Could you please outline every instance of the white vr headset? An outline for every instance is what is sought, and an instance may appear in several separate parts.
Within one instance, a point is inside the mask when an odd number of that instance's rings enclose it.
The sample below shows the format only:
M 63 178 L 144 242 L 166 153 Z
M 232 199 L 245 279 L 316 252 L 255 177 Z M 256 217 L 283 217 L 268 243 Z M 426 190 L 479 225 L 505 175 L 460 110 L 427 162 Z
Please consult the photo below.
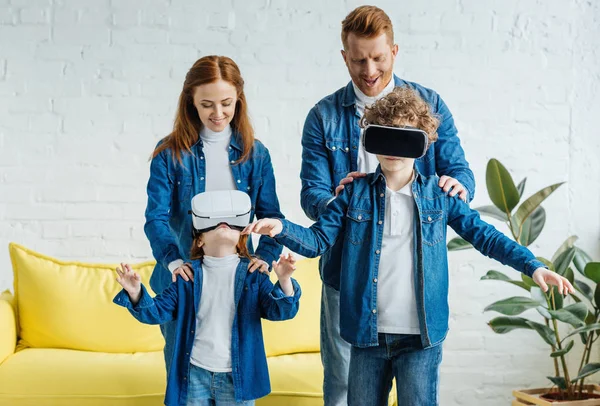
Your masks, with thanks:
M 227 190 L 225 191 L 215 191 L 200 193 L 193 197 L 191 202 L 192 210 L 191 209 L 194 236 L 214 229 L 223 224 L 227 224 L 230 228 L 242 231 L 249 224 L 251 208 L 251 201 L 249 196 L 245 193 L 240 191 Z
M 370 124 L 365 127 L 363 138 L 363 146 L 367 152 L 374 154 L 398 157 L 413 158 L 420 158 L 426 154 L 428 146 L 428 136 L 425 131 L 412 127 L 407 126 L 403 127 L 395 127 L 375 125 Z

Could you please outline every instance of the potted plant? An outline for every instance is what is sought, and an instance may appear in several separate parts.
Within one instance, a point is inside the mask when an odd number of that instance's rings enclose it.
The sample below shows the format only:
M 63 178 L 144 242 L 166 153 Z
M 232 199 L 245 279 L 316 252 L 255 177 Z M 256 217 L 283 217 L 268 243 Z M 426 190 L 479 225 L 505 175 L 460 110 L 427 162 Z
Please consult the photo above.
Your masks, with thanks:
M 575 245 L 577 237 L 572 235 L 560 246 L 551 259 L 539 258 L 551 270 L 567 278 L 578 291 L 565 300 L 554 286 L 545 293 L 527 275 L 522 275 L 520 280 L 513 280 L 503 273 L 492 270 L 480 279 L 501 281 L 515 285 L 529 293 L 524 296 L 515 296 L 495 302 L 486 307 L 484 311 L 495 311 L 502 315 L 489 321 L 488 325 L 498 334 L 505 334 L 517 329 L 526 329 L 534 331 L 548 344 L 551 358 L 554 362 L 554 376 L 547 376 L 554 386 L 546 389 L 516 390 L 512 393 L 516 398 L 512 405 L 549 405 L 553 402 L 564 402 L 565 406 L 600 405 L 600 385 L 585 385 L 586 378 L 600 370 L 600 362 L 590 362 L 595 343 L 600 337 L 600 262 L 592 262 L 591 257 Z M 563 184 L 558 183 L 544 188 L 521 202 L 526 182 L 525 178 L 516 186 L 506 168 L 495 158 L 488 162 L 486 173 L 486 182 L 488 193 L 493 205 L 475 208 L 483 215 L 492 217 L 506 223 L 515 241 L 527 247 L 536 240 L 545 225 L 546 215 L 541 203 Z M 573 374 L 568 368 L 566 356 L 574 347 L 579 338 L 584 348 L 578 370 Z M 471 248 L 469 243 L 457 236 L 448 243 L 448 250 L 453 251 Z M 543 319 L 541 323 L 519 316 L 528 309 L 536 309 Z M 573 329 L 568 334 L 562 335 L 560 327 L 563 323 Z

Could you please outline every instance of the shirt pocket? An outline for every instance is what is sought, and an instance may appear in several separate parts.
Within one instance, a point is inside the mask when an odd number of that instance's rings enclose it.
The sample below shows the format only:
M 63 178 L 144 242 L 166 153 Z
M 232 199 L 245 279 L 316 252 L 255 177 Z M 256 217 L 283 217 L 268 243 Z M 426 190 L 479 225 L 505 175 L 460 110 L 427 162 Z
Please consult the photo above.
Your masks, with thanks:
M 328 151 L 330 157 L 329 161 L 332 166 L 334 174 L 334 177 L 337 182 L 334 186 L 339 185 L 339 180 L 345 177 L 350 171 L 350 149 L 347 141 L 343 140 L 337 140 L 326 140 L 325 145 Z
M 368 211 L 350 208 L 347 212 L 346 231 L 346 239 L 352 244 L 357 245 L 361 245 L 370 231 L 372 213 Z
M 254 283 L 245 283 L 243 289 L 239 305 L 239 310 L 240 314 L 250 314 L 259 312 L 259 305 L 258 300 L 259 286 L 258 281 Z
M 437 244 L 444 240 L 444 232 L 443 211 L 439 210 L 432 210 L 430 211 L 422 211 L 421 216 L 422 240 L 424 244 L 432 246 Z

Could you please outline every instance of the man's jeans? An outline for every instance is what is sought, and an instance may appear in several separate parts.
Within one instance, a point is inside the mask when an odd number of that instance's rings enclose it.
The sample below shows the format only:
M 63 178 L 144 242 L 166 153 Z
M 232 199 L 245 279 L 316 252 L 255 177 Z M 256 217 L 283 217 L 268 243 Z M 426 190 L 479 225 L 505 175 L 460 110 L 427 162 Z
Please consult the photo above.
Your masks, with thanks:
M 420 335 L 378 334 L 379 345 L 375 347 L 361 348 L 352 346 L 349 373 L 349 383 L 348 406 L 383 406 L 387 405 L 389 393 L 392 385 L 392 379 L 396 378 L 398 406 L 429 406 L 438 405 L 439 367 L 442 357 L 442 346 L 438 345 L 427 349 L 422 348 Z
M 321 356 L 324 369 L 324 380 L 323 384 L 324 400 L 325 406 L 347 406 L 348 382 L 348 378 L 350 359 L 351 345 L 342 339 L 340 335 L 340 296 L 339 292 L 323 283 L 322 288 L 321 311 L 321 318 L 320 322 L 321 326 Z
M 236 402 L 234 392 L 232 373 L 218 373 L 209 371 L 191 364 L 190 365 L 187 406 L 225 406 L 238 405 L 253 406 L 255 401 Z

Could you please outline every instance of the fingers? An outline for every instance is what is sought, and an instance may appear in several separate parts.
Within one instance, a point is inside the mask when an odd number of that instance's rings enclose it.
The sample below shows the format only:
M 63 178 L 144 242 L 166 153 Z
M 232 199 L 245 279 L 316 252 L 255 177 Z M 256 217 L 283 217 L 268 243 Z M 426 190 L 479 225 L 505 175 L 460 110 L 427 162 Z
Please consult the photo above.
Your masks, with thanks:
M 182 266 L 180 267 L 178 267 L 173 273 L 174 276 L 178 275 L 184 279 L 184 281 L 188 282 L 189 280 L 189 279 Z M 176 281 L 176 278 L 175 279 Z
M 452 188 L 449 193 L 449 196 L 452 197 L 458 194 L 460 193 L 458 192 L 462 192 L 466 189 L 457 181 L 456 182 Z
M 261 263 L 259 268 L 259 272 L 263 273 L 264 274 L 269 274 L 269 269 L 268 264 L 264 261 L 260 261 Z
M 254 258 L 254 260 L 253 258 L 249 264 L 248 268 L 248 272 L 252 273 L 256 271 L 259 267 L 258 261 Z
M 459 198 L 465 202 L 467 202 L 468 193 L 466 189 L 466 188 L 463 187 L 463 190 L 459 192 Z
M 443 191 L 447 194 L 450 190 L 452 188 L 458 184 L 459 183 L 456 179 L 450 178 L 448 178 L 444 183 L 442 187 Z
M 364 177 L 368 174 L 362 172 L 356 171 L 355 171 L 347 174 L 346 178 L 355 178 Z
M 571 294 L 575 292 L 575 288 L 574 287 L 568 279 L 565 279 L 565 284 L 568 290 L 568 293 L 572 293 Z
M 540 287 L 543 292 L 547 292 L 548 291 L 548 287 L 544 279 L 544 276 L 539 276 L 542 274 L 538 273 L 543 271 L 539 268 L 533 275 L 534 282 Z
M 344 189 L 345 188 L 344 185 L 340 185 L 336 187 L 335 192 L 335 197 L 338 197 L 339 195 Z
M 258 221 L 255 221 L 246 226 L 242 232 L 242 234 L 247 235 L 249 235 L 253 232 L 254 228 Z
M 451 178 L 445 175 L 444 175 L 440 177 L 438 184 L 439 187 L 443 187 L 448 179 L 452 179 Z
M 177 278 L 177 273 L 176 275 L 177 268 L 174 272 L 173 270 L 172 277 L 172 283 L 175 283 Z
M 193 270 L 189 264 L 185 264 L 181 266 L 183 267 L 184 273 L 188 276 L 189 280 L 193 281 L 194 279 L 194 274 Z

